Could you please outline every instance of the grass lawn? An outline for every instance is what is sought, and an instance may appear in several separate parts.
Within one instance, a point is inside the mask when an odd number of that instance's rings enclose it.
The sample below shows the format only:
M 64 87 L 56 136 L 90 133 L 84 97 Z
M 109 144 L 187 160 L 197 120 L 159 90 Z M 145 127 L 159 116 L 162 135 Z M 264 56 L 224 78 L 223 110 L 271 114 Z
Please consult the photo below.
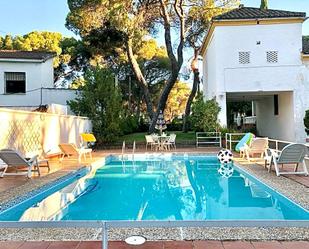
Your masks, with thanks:
M 124 141 L 129 142 L 134 142 L 132 141 L 141 142 L 145 142 L 145 135 L 149 134 L 145 132 L 140 132 L 142 133 L 134 133 L 126 135 L 119 137 L 117 141 L 120 142 Z M 167 131 L 166 134 L 174 133 L 177 135 L 176 140 L 177 142 L 186 141 L 195 141 L 196 135 L 195 137 L 195 132 L 192 132 L 184 133 L 181 131 L 173 131 L 171 132 Z

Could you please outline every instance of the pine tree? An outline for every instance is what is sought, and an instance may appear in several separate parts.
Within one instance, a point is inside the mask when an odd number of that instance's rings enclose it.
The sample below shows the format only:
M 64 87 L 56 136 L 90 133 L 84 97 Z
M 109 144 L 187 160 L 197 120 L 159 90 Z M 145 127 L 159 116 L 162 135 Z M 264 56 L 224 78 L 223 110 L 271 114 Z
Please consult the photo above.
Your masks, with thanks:
M 8 50 L 12 50 L 13 48 L 13 39 L 11 35 L 6 35 L 3 41 L 3 49 Z
M 261 0 L 261 3 L 260 8 L 263 9 L 268 9 L 268 0 Z

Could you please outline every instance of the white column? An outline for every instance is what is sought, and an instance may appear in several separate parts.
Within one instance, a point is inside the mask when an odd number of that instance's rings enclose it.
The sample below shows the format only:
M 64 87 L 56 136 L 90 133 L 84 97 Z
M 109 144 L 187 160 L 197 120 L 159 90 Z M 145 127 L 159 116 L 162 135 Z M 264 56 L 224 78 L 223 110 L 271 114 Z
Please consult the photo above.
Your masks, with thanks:
M 254 116 L 256 115 L 255 112 L 256 114 L 255 101 L 252 101 L 252 116 Z

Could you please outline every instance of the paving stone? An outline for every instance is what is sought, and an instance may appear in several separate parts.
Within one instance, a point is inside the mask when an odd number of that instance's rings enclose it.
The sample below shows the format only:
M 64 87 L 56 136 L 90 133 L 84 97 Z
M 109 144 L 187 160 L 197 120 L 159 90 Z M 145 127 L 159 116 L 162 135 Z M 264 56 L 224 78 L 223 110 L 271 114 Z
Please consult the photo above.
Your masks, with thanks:
M 250 242 L 246 241 L 223 241 L 223 245 L 224 249 L 254 249 L 253 245 Z
M 51 242 L 43 241 L 32 241 L 30 242 L 28 241 L 26 242 L 20 247 L 17 249 L 47 249 Z
M 192 241 L 172 241 L 168 242 L 164 242 L 164 249 L 193 249 L 193 245 Z
M 82 241 L 78 246 L 76 249 L 102 249 L 102 242 L 100 241 Z
M 53 243 L 52 241 L 48 248 L 49 249 L 76 249 L 80 243 L 79 241 L 54 241 Z
M 0 241 L 0 249 L 16 249 L 18 248 L 23 244 L 25 243 L 22 241 L 18 242 L 20 241 Z
M 224 249 L 221 241 L 214 241 L 208 240 L 210 241 L 194 241 L 193 244 L 193 248 L 196 249 Z
M 255 249 L 283 249 L 283 245 L 280 242 L 276 241 L 253 241 L 255 242 L 251 242 Z
M 307 241 L 290 241 L 286 242 L 282 242 L 281 244 L 282 244 L 284 249 L 309 249 L 309 242 Z

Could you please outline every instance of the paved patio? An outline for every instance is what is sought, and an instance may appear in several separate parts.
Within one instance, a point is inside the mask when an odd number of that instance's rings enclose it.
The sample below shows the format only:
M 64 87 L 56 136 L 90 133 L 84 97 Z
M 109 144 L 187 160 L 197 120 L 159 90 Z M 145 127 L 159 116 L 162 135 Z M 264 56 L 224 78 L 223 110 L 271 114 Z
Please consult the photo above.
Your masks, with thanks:
M 143 245 L 139 246 L 130 246 L 122 242 L 109 242 L 109 249 L 178 249 L 309 249 L 309 242 L 307 241 L 284 242 L 272 241 L 267 242 L 249 241 L 170 241 L 166 242 L 147 242 Z M 102 244 L 98 241 L 87 241 L 89 242 L 81 241 L 77 241 L 55 242 L 57 241 L 50 242 L 45 241 L 41 242 L 0 242 L 0 249 L 69 249 L 102 249 Z
M 309 242 L 299 241 L 281 242 L 275 241 L 259 242 L 250 240 L 255 238 L 251 236 L 247 241 L 223 241 L 208 241 L 181 241 L 175 242 L 171 241 L 161 242 L 147 242 L 144 246 L 131 247 L 121 242 L 110 242 L 110 248 L 142 248 L 162 248 L 166 249 L 173 248 L 179 248 L 184 249 L 188 248 L 225 249 L 247 249 L 279 248 L 286 249 L 293 248 L 309 249 Z M 51 172 L 48 172 L 46 168 L 42 168 L 42 177 L 35 176 L 29 180 L 22 176 L 8 176 L 0 180 L 0 193 L 3 192 L 2 196 L 4 197 L 7 192 L 13 193 L 22 188 L 25 191 L 26 186 L 36 187 L 41 186 L 51 181 L 77 169 L 85 165 L 89 165 L 106 155 L 122 153 L 120 150 L 101 150 L 93 153 L 93 159 L 85 161 L 80 164 L 75 160 L 65 160 L 61 163 L 56 159 L 50 161 L 51 168 Z M 29 248 L 38 249 L 42 248 L 46 249 L 54 248 L 52 249 L 63 248 L 69 249 L 96 248 L 101 248 L 100 241 L 92 242 L 78 241 L 56 242 L 61 239 L 56 239 L 56 241 L 50 242 L 43 241 L 29 242 L 16 242 L 12 241 L 8 242 L 0 241 L 0 249 L 15 248 L 19 248 L 24 249 Z M 276 177 L 274 173 L 268 174 L 266 170 L 263 167 L 263 160 L 258 160 L 251 165 L 248 165 L 246 161 L 239 160 L 235 160 L 248 169 L 258 169 L 258 175 L 266 175 L 270 180 L 275 181 L 279 180 L 285 182 L 283 177 Z M 177 152 L 218 153 L 218 148 L 202 148 L 198 149 L 194 148 L 183 148 L 181 149 L 177 149 Z M 291 184 L 293 185 L 299 183 L 305 188 L 308 189 L 309 185 L 309 177 L 299 176 L 289 176 L 289 181 L 291 180 L 298 183 Z M 205 237 L 203 238 L 188 238 L 191 239 L 215 239 L 211 237 Z M 138 153 L 144 153 L 145 149 L 140 149 L 135 152 Z M 279 237 L 273 237 L 270 239 L 276 239 L 281 240 Z M 78 239 L 83 240 L 83 237 L 78 237 L 74 239 Z M 48 241 L 53 239 L 44 238 Z M 301 238 L 307 240 L 305 236 Z M 6 240 L 8 238 L 2 238 L 2 240 Z M 129 149 L 126 153 L 130 153 Z M 0 197 L 0 201 L 4 199 Z M 232 238 L 224 238 L 227 239 L 234 239 Z M 240 237 L 243 239 L 246 237 Z

